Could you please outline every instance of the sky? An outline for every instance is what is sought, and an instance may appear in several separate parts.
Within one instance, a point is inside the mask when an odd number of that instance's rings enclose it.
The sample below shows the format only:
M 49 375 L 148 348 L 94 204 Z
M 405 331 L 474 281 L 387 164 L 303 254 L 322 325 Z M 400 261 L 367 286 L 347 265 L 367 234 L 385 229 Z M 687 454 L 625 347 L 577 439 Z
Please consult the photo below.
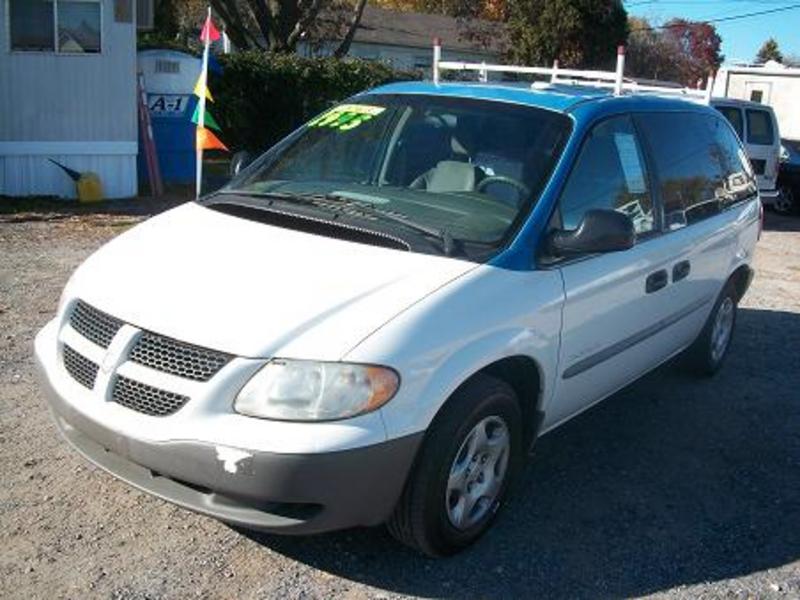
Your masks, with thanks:
M 647 18 L 653 25 L 661 24 L 674 17 L 703 21 L 789 7 L 795 8 L 773 13 L 727 21 L 713 23 L 722 39 L 722 50 L 726 62 L 752 62 L 759 48 L 766 39 L 773 37 L 777 40 L 780 50 L 785 54 L 790 54 L 800 57 L 800 2 L 796 0 L 624 0 L 623 4 L 631 15 Z

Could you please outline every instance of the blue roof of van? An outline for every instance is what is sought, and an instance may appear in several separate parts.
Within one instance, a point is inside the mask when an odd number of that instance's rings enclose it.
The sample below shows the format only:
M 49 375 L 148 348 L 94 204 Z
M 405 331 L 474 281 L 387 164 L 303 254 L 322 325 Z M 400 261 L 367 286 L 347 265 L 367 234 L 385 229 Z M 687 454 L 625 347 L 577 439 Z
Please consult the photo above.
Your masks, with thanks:
M 559 84 L 533 88 L 529 83 L 495 83 L 443 82 L 437 85 L 429 81 L 414 81 L 389 84 L 370 90 L 368 94 L 420 94 L 492 100 L 532 106 L 563 112 L 567 112 L 576 106 L 594 100 L 604 100 L 625 101 L 628 106 L 641 102 L 649 106 L 658 104 L 664 107 L 671 105 L 685 108 L 689 104 L 700 107 L 699 103 L 676 96 L 670 96 L 647 93 L 627 94 L 619 98 L 615 97 L 610 89 L 581 85 L 569 85 Z

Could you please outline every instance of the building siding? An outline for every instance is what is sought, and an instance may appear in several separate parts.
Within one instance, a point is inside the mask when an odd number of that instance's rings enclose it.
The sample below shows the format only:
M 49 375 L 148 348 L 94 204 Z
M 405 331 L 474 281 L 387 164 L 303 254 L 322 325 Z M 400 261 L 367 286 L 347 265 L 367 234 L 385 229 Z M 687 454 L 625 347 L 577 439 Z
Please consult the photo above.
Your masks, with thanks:
M 74 197 L 74 187 L 62 172 L 52 168 L 46 158 L 54 158 L 77 170 L 93 170 L 101 176 L 108 198 L 136 195 L 136 147 L 138 135 L 136 109 L 136 23 L 116 23 L 114 17 L 114 0 L 102 0 L 102 51 L 95 55 L 61 55 L 50 53 L 10 52 L 8 18 L 9 0 L 0 0 L 0 194 L 13 195 L 46 194 Z M 58 145 L 50 142 L 78 142 L 85 146 L 80 153 L 59 153 Z M 102 149 L 106 142 L 122 143 L 129 151 L 108 153 Z M 27 155 L 9 150 L 17 141 L 32 149 Z M 93 145 L 97 142 L 97 154 L 92 154 Z

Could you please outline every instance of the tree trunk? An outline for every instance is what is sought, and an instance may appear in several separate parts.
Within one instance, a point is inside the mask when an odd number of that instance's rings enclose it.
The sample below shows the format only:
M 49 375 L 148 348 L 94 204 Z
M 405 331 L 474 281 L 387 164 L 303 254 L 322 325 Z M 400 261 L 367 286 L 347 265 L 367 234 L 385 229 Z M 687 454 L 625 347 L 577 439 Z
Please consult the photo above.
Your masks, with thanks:
M 358 0 L 347 32 L 344 38 L 336 50 L 334 51 L 333 56 L 337 58 L 341 58 L 347 55 L 361 20 L 366 3 L 366 0 Z

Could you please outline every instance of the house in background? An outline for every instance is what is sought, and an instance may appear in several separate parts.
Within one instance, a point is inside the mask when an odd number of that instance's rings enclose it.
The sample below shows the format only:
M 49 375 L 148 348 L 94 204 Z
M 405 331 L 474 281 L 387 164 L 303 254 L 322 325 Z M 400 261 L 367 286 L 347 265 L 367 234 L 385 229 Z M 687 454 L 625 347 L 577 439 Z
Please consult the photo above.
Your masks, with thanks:
M 37 195 L 75 196 L 74 183 L 47 159 L 52 158 L 77 171 L 94 171 L 101 177 L 106 196 L 112 199 L 137 195 L 137 155 L 136 46 L 137 8 L 144 20 L 152 18 L 152 0 L 106 0 L 0 0 L 0 195 L 20 196 Z
M 458 19 L 442 15 L 395 11 L 378 7 L 367 5 L 347 55 L 370 60 L 380 60 L 398 69 L 407 70 L 414 69 L 429 73 L 432 66 L 432 43 L 434 38 L 440 38 L 443 48 L 443 59 L 470 62 L 497 62 L 507 35 L 503 24 L 480 21 L 473 22 L 472 26 L 489 33 L 490 43 L 488 47 L 466 37 Z M 338 39 L 313 43 L 301 42 L 298 46 L 298 53 L 305 56 L 329 55 L 338 45 Z

